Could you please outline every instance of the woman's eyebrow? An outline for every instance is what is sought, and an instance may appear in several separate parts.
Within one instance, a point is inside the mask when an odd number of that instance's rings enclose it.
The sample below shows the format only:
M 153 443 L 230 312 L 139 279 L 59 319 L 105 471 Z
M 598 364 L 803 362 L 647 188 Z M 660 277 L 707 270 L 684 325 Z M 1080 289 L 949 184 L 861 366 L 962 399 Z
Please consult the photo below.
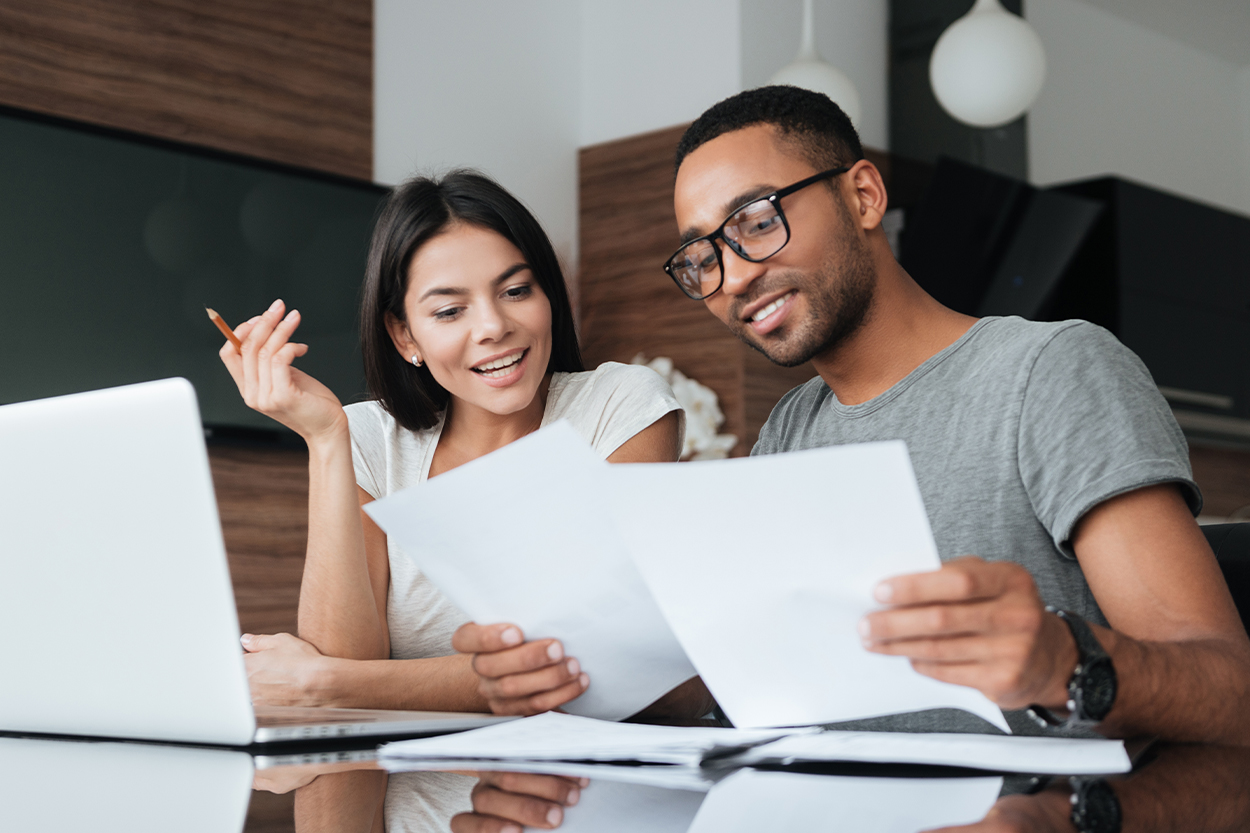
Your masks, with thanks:
M 464 287 L 456 287 L 446 286 L 444 287 L 433 287 L 422 294 L 418 300 L 418 304 L 431 296 L 453 296 L 470 294 L 471 290 Z M 492 285 L 497 285 L 505 281 L 519 272 L 530 268 L 529 263 L 520 262 L 511 266 L 492 281 Z

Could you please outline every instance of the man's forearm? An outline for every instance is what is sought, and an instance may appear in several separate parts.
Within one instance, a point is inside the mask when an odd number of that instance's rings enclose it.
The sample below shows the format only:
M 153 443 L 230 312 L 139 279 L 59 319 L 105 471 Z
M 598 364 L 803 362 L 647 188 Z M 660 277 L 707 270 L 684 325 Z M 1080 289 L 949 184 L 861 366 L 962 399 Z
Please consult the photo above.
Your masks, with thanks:
M 1250 744 L 1250 711 L 1245 705 L 1250 697 L 1250 654 L 1242 643 L 1219 639 L 1167 642 L 1141 642 L 1105 628 L 1094 628 L 1099 639 L 1112 658 L 1118 681 L 1116 704 L 1099 730 L 1111 737 L 1157 736 L 1174 741 Z
M 464 654 L 442 657 L 407 660 L 351 660 L 327 657 L 318 675 L 317 698 L 321 705 L 334 707 L 475 712 L 490 712 L 489 706 L 477 691 L 477 678 L 470 666 L 470 657 Z

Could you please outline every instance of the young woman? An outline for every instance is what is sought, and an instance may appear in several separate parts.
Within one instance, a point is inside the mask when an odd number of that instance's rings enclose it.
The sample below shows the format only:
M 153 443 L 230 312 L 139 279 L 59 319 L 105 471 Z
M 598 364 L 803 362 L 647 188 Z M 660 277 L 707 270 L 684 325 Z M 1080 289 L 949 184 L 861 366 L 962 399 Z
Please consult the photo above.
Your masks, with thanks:
M 477 173 L 459 171 L 438 180 L 419 177 L 395 189 L 374 228 L 360 310 L 362 349 L 371 400 L 342 407 L 334 393 L 292 365 L 309 347 L 291 340 L 302 319 L 280 301 L 238 328 L 242 351 L 227 343 L 219 352 L 248 405 L 293 429 L 308 443 L 310 475 L 308 550 L 299 603 L 299 638 L 288 634 L 243 637 L 254 701 L 265 704 L 531 713 L 556 707 L 585 691 L 590 678 L 554 639 L 526 643 L 513 626 L 470 627 L 498 643 L 481 655 L 455 654 L 451 636 L 468 621 L 360 509 L 362 505 L 489 453 L 557 419 L 565 418 L 610 462 L 674 461 L 681 447 L 684 417 L 663 379 L 646 368 L 608 363 L 591 372 L 583 369 L 565 284 L 553 248 L 533 216 L 499 185 Z M 477 658 L 488 667 L 480 677 L 471 663 Z M 486 515 L 507 508 L 483 506 Z

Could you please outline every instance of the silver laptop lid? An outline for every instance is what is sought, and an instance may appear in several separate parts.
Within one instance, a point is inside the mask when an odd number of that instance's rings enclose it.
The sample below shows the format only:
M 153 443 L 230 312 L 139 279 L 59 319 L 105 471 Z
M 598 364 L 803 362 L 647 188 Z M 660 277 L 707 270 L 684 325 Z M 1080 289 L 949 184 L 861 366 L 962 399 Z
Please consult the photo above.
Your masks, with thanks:
M 173 379 L 0 407 L 0 652 L 5 666 L 0 678 L 0 730 L 244 745 L 252 740 L 255 724 L 238 637 L 239 628 L 195 395 L 187 380 Z

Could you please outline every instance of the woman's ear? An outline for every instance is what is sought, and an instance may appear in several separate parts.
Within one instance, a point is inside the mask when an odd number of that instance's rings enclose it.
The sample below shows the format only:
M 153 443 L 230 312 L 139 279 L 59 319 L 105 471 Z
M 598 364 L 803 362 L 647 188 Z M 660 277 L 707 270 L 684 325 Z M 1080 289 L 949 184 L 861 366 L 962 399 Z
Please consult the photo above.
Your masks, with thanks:
M 388 311 L 384 316 L 385 325 L 389 335 L 397 351 L 403 356 L 404 360 L 418 364 L 423 361 L 420 350 L 413 339 L 407 325 Z

